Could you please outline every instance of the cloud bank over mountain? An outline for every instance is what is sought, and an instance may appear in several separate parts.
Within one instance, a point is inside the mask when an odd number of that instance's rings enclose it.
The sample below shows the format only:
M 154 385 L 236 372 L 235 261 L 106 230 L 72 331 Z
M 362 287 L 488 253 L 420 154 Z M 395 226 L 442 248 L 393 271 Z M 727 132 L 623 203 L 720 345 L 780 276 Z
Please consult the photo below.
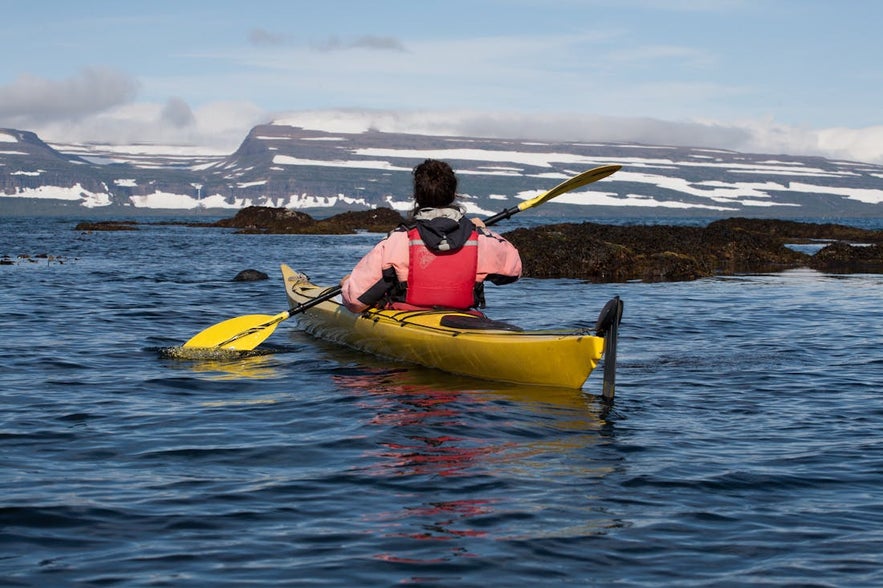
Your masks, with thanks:
M 248 101 L 213 101 L 194 108 L 185 99 L 174 95 L 164 103 L 137 102 L 138 80 L 112 69 L 87 68 L 66 79 L 56 81 L 26 75 L 0 88 L 0 127 L 30 129 L 51 141 L 63 143 L 88 142 L 116 144 L 155 143 L 196 145 L 214 150 L 232 150 L 254 125 L 282 119 L 290 124 L 318 130 L 360 132 L 370 129 L 400 133 L 429 134 L 546 141 L 616 142 L 710 148 L 759 153 L 819 156 L 872 163 L 883 163 L 883 127 L 807 129 L 781 124 L 771 119 L 724 122 L 712 120 L 665 120 L 647 117 L 608 116 L 577 113 L 555 113 L 508 111 L 337 109 L 322 109 L 271 113 Z

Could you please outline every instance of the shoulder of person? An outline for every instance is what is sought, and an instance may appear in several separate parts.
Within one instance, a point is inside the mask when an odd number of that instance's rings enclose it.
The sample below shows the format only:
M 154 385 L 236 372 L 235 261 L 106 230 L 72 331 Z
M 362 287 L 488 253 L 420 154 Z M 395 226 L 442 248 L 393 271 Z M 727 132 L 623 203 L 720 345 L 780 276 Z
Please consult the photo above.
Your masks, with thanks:
M 476 232 L 480 240 L 482 239 L 499 243 L 510 243 L 506 238 L 486 227 L 477 227 Z
M 387 233 L 381 241 L 385 241 L 391 239 L 397 238 L 398 235 L 406 234 L 410 227 L 403 223 L 394 228 Z

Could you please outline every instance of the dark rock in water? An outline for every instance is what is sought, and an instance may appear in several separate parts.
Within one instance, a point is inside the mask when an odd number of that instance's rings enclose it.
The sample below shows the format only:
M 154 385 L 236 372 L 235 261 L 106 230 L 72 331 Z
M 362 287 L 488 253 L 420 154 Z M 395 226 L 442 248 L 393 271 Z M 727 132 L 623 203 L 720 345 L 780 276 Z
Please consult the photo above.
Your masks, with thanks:
M 333 216 L 318 222 L 316 227 L 322 232 L 337 234 L 344 234 L 362 231 L 380 233 L 387 233 L 403 222 L 404 218 L 397 212 L 389 208 L 378 208 L 364 211 L 347 212 Z
M 74 230 L 81 231 L 129 231 L 138 230 L 137 223 L 136 221 L 99 221 L 97 222 L 82 222 L 77 224 Z
M 237 228 L 243 233 L 274 233 L 278 234 L 299 233 L 316 222 L 310 215 L 289 209 L 283 208 L 276 208 L 252 206 L 240 210 L 232 219 L 225 219 L 215 222 L 213 226 L 222 227 Z
M 813 269 L 831 273 L 883 273 L 883 246 L 879 243 L 871 245 L 856 245 L 838 241 L 823 248 L 812 257 L 809 264 Z
M 868 230 L 850 226 L 827 223 L 817 223 L 764 219 L 731 218 L 713 222 L 709 226 L 727 227 L 765 235 L 770 237 L 783 239 L 790 243 L 802 242 L 820 239 L 855 241 L 883 242 L 883 231 Z
M 573 278 L 599 282 L 622 282 L 632 280 L 657 281 L 689 280 L 711 275 L 713 271 L 706 257 L 695 255 L 702 230 L 693 227 L 643 226 L 626 226 L 620 227 L 590 223 L 552 225 L 512 231 L 504 235 L 520 250 L 525 276 L 540 278 Z
M 40 253 L 32 255 L 27 253 L 17 254 L 15 259 L 8 255 L 3 255 L 0 259 L 0 265 L 16 265 L 22 263 L 41 263 L 45 260 L 47 264 L 57 263 L 58 264 L 62 264 L 66 263 L 62 257 L 46 253 Z
M 255 281 L 266 280 L 270 277 L 265 273 L 258 270 L 251 269 L 247 269 L 238 273 L 233 279 L 233 281 Z
M 848 238 L 877 243 L 883 242 L 883 231 L 870 231 L 839 225 L 819 225 L 786 221 L 745 219 L 729 219 L 711 223 L 706 227 L 656 225 L 644 226 L 620 226 L 589 223 L 551 225 L 512 231 L 504 234 L 520 251 L 524 265 L 524 276 L 540 278 L 573 278 L 601 282 L 615 282 L 638 280 L 650 282 L 690 280 L 713 275 L 776 271 L 803 266 L 822 267 L 823 260 L 835 254 L 823 254 L 815 263 L 809 255 L 788 248 L 787 244 L 806 242 L 811 239 Z M 837 250 L 866 271 L 880 260 L 879 245 L 861 252 Z
M 708 276 L 777 271 L 799 267 L 808 267 L 831 273 L 883 273 L 883 232 L 841 225 L 808 223 L 767 219 L 732 218 L 713 222 L 704 227 L 659 225 L 607 225 L 592 223 L 563 223 L 514 230 L 503 234 L 520 250 L 526 278 L 571 278 L 599 282 L 647 281 L 652 282 L 692 280 Z M 238 228 L 241 233 L 282 234 L 350 234 L 362 231 L 386 233 L 405 221 L 399 213 L 389 208 L 344 213 L 320 220 L 291 209 L 253 206 L 241 210 L 232 218 L 209 224 L 192 225 Z M 104 221 L 78 224 L 76 230 L 135 230 L 135 221 Z M 812 256 L 793 249 L 788 245 L 831 243 Z M 266 280 L 269 276 L 256 270 L 245 270 L 235 277 L 235 281 Z
M 400 214 L 389 208 L 381 208 L 365 211 L 343 213 L 321 220 L 315 220 L 310 215 L 289 209 L 252 206 L 241 210 L 231 219 L 226 219 L 216 222 L 211 226 L 239 228 L 242 233 L 283 234 L 350 234 L 360 231 L 379 232 L 384 233 L 390 231 L 404 220 Z

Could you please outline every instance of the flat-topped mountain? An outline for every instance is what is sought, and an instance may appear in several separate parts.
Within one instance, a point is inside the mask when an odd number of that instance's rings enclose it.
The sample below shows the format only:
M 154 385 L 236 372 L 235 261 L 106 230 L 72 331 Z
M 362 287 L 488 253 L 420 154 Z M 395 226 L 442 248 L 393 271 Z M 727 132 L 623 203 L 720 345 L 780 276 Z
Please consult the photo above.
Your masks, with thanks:
M 583 170 L 609 163 L 622 164 L 622 170 L 604 180 L 555 199 L 532 214 L 557 217 L 615 216 L 672 216 L 796 218 L 883 217 L 883 166 L 813 157 L 740 153 L 731 151 L 680 147 L 584 142 L 545 142 L 378 132 L 346 133 L 311 130 L 279 123 L 256 126 L 233 154 L 213 153 L 191 147 L 147 145 L 49 145 L 31 132 L 0 128 L 0 211 L 23 214 L 90 209 L 89 213 L 125 215 L 209 210 L 224 214 L 250 206 L 281 207 L 305 211 L 315 216 L 385 207 L 405 212 L 410 207 L 411 169 L 426 157 L 448 160 L 458 172 L 460 198 L 471 214 L 488 215 L 549 189 Z

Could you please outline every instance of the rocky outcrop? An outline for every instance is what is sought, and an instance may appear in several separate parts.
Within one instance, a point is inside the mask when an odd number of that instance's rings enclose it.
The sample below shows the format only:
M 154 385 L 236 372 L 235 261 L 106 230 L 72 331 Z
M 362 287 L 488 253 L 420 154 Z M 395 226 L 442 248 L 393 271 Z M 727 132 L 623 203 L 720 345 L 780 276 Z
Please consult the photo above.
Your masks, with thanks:
M 317 232 L 338 234 L 362 232 L 383 233 L 389 232 L 405 220 L 400 213 L 388 208 L 378 208 L 370 210 L 345 212 L 317 222 L 316 226 Z
M 831 273 L 883 273 L 883 247 L 880 243 L 872 244 L 854 245 L 843 242 L 835 242 L 822 249 L 811 258 L 809 266 L 820 271 Z
M 211 226 L 240 229 L 236 232 L 245 233 L 286 234 L 307 232 L 316 222 L 310 215 L 290 209 L 252 206 L 240 210 L 233 218 L 217 221 Z
M 800 267 L 808 267 L 831 273 L 883 273 L 883 231 L 871 231 L 843 225 L 760 219 L 733 218 L 714 222 L 704 226 L 638 225 L 608 225 L 593 223 L 564 223 L 517 229 L 503 234 L 521 251 L 525 276 L 536 278 L 569 278 L 600 282 L 643 281 L 647 282 L 682 281 L 717 275 L 770 272 Z M 208 224 L 189 225 L 234 228 L 241 233 L 274 234 L 349 234 L 363 232 L 387 233 L 405 220 L 398 212 L 387 208 L 342 213 L 319 221 L 304 213 L 285 208 L 247 207 L 231 218 Z M 134 230 L 135 221 L 104 221 L 78 224 L 76 230 Z M 814 255 L 800 252 L 788 245 L 829 243 Z M 247 275 L 238 280 L 263 279 L 259 276 Z
M 252 269 L 247 269 L 239 272 L 233 279 L 233 281 L 260 281 L 269 279 L 269 275 L 264 272 L 258 270 Z
M 829 272 L 883 272 L 883 231 L 871 231 L 843 225 L 760 219 L 733 218 L 714 222 L 706 226 L 636 225 L 608 225 L 593 223 L 565 223 L 518 229 L 503 234 L 521 251 L 525 276 L 537 278 L 570 278 L 601 282 L 621 282 L 633 280 L 651 282 L 692 280 L 708 276 L 777 271 L 799 267 L 810 267 Z M 250 207 L 214 225 L 238 228 L 245 233 L 308 234 L 347 234 L 363 231 L 386 233 L 405 220 L 399 213 L 386 208 L 344 213 L 317 221 L 307 214 L 283 208 Z M 814 256 L 794 250 L 787 245 L 832 241 Z
M 343 213 L 321 220 L 316 220 L 307 214 L 289 209 L 252 206 L 241 210 L 232 218 L 216 222 L 211 226 L 234 228 L 238 228 L 240 233 L 289 234 L 349 234 L 363 231 L 385 233 L 391 230 L 404 221 L 400 214 L 389 208 L 380 208 L 364 211 L 352 211 Z
M 618 282 L 636 280 L 651 282 L 689 280 L 716 275 L 768 272 L 807 266 L 828 271 L 883 271 L 878 246 L 858 247 L 841 244 L 829 246 L 813 256 L 793 250 L 785 245 L 820 240 L 848 239 L 869 243 L 883 243 L 883 231 L 869 231 L 846 226 L 752 219 L 728 219 L 711 223 L 706 227 L 655 225 L 627 226 L 603 225 L 592 223 L 551 225 L 508 232 L 504 235 L 519 248 L 524 264 L 524 276 L 540 278 L 572 278 L 600 282 Z
M 75 226 L 75 230 L 84 232 L 101 231 L 129 231 L 138 230 L 137 223 L 136 221 L 99 221 L 97 222 L 83 222 L 79 223 Z
M 19 254 L 14 258 L 7 254 L 4 254 L 0 259 L 0 265 L 17 265 L 27 263 L 31 263 L 32 264 L 45 262 L 49 264 L 55 263 L 59 264 L 63 264 L 67 262 L 64 257 L 43 253 L 34 255 L 26 254 Z

